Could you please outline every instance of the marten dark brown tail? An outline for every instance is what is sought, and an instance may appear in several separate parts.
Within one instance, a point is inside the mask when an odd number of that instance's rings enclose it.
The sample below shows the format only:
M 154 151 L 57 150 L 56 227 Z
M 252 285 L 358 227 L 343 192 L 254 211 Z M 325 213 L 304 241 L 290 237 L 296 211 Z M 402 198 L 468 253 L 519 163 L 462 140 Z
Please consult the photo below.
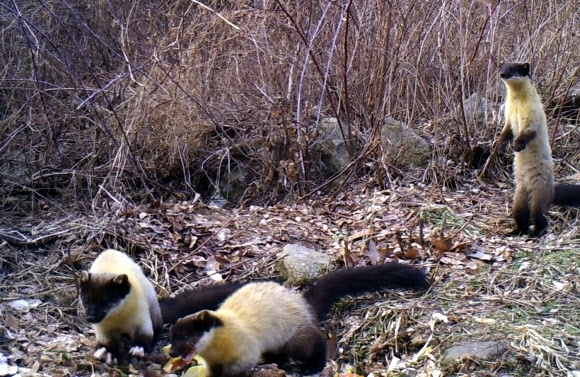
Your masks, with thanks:
M 344 297 L 350 295 L 357 295 L 389 289 L 409 289 L 424 290 L 429 288 L 425 273 L 418 269 L 409 265 L 397 263 L 389 263 L 380 265 L 340 269 L 331 272 L 317 280 L 313 286 L 302 294 L 312 308 L 319 322 L 325 320 L 332 305 Z
M 226 283 L 217 285 L 199 287 L 194 289 L 185 291 L 178 294 L 173 298 L 169 298 L 160 302 L 161 315 L 164 323 L 174 324 L 178 319 L 190 314 L 203 310 L 215 310 L 233 293 L 247 283 Z
M 580 185 L 568 184 L 560 184 L 555 186 L 555 188 L 553 204 L 557 205 L 568 206 L 580 206 Z
M 424 272 L 409 265 L 394 263 L 387 263 L 382 265 L 340 269 L 326 274 L 316 281 L 313 286 L 304 292 L 303 296 L 312 308 L 318 320 L 323 321 L 326 317 L 332 305 L 344 297 L 350 295 L 357 295 L 389 289 L 409 289 L 424 290 L 429 287 Z M 160 302 L 161 312 L 164 323 L 174 324 L 178 319 L 202 310 L 216 310 L 222 302 L 246 283 L 226 283 L 221 285 L 206 286 L 182 292 L 175 297 Z

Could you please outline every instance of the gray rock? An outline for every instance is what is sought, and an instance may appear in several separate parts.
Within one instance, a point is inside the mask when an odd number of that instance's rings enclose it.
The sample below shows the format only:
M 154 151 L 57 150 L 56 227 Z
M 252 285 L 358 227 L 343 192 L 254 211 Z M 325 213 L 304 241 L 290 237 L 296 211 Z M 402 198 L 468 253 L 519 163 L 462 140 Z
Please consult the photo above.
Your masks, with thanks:
M 10 365 L 9 365 L 5 363 L 0 363 L 0 376 L 11 376 L 17 373 L 18 371 L 18 366 Z
M 22 313 L 27 313 L 32 309 L 34 309 L 38 307 L 38 306 L 43 302 L 37 299 L 20 299 L 11 302 L 10 305 L 12 308 Z
M 486 98 L 482 96 L 477 93 L 474 93 L 467 98 L 467 99 L 463 101 L 463 105 L 467 122 L 470 124 L 481 125 L 486 124 L 487 120 L 492 118 L 492 114 L 494 110 L 497 106 L 492 105 Z M 460 112 L 462 107 L 457 106 L 457 119 L 462 119 Z
M 386 153 L 386 158 L 400 166 L 407 167 L 418 167 L 426 165 L 430 157 L 430 150 L 427 141 L 414 132 L 411 128 L 396 120 L 389 118 L 384 120 L 384 124 L 381 130 L 381 142 Z
M 306 247 L 296 244 L 286 244 L 277 256 L 283 258 L 277 263 L 276 268 L 286 280 L 286 284 L 291 285 L 302 285 L 310 282 L 317 278 L 333 266 L 333 258 L 328 255 Z
M 483 360 L 491 360 L 497 358 L 507 351 L 507 345 L 502 341 L 486 341 L 482 342 L 474 342 L 451 346 L 445 353 L 441 363 L 445 365 L 461 359 L 467 357 Z
M 318 141 L 323 154 L 322 159 L 327 169 L 327 175 L 332 175 L 347 166 L 351 159 L 351 157 L 348 150 L 347 143 L 351 143 L 354 147 L 355 142 L 354 137 L 349 136 L 348 131 L 344 125 L 342 134 L 338 120 L 335 118 L 326 118 L 320 121 L 318 128 Z M 347 140 L 343 139 L 343 132 Z
M 224 198 L 232 202 L 239 202 L 248 188 L 249 184 L 254 178 L 251 172 L 240 164 L 229 169 L 227 173 L 222 176 L 219 182 L 219 189 Z

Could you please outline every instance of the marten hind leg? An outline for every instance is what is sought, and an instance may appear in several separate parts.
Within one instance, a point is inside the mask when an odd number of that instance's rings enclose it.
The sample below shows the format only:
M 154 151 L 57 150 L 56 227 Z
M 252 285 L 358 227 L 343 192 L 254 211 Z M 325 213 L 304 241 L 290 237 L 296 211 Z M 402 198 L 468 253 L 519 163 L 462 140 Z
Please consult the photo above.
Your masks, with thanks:
M 549 189 L 544 190 L 537 190 L 531 194 L 530 203 L 531 216 L 533 220 L 534 224 L 533 230 L 530 236 L 533 237 L 539 237 L 543 236 L 546 232 L 548 227 L 548 215 L 549 207 L 552 201 L 553 194 L 551 194 Z
M 522 188 L 518 188 L 515 193 L 513 207 L 512 211 L 513 211 L 512 215 L 516 223 L 516 229 L 509 233 L 508 235 L 518 236 L 525 235 L 529 234 L 530 218 L 530 214 L 529 199 L 526 191 Z
M 287 360 L 297 362 L 298 373 L 308 375 L 321 372 L 324 368 L 326 364 L 326 342 L 320 330 L 313 324 L 308 326 L 304 326 L 298 330 L 294 336 L 289 341 L 284 348 L 284 352 Z

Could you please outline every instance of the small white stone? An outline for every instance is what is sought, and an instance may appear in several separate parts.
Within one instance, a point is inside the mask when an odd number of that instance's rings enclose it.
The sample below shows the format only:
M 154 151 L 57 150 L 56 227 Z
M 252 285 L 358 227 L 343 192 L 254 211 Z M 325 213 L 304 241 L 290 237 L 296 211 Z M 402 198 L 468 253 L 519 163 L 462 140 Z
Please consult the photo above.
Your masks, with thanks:
M 101 347 L 95 351 L 93 355 L 94 357 L 95 358 L 99 360 L 105 360 L 106 358 L 107 350 L 105 347 Z
M 19 300 L 17 300 L 10 303 L 10 306 L 16 310 L 23 313 L 27 313 L 30 311 L 31 307 L 29 303 L 25 300 L 21 299 Z

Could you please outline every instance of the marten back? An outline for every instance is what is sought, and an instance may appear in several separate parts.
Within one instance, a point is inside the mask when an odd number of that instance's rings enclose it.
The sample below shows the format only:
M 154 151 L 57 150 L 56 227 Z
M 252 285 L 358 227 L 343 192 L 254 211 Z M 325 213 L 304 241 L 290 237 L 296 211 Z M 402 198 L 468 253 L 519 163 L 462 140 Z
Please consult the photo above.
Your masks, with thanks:
M 198 287 L 193 289 L 184 291 L 171 298 L 165 299 L 159 303 L 164 324 L 165 323 L 175 323 L 178 319 L 205 309 L 211 310 L 215 310 L 233 293 L 248 283 L 224 283 L 208 286 Z

